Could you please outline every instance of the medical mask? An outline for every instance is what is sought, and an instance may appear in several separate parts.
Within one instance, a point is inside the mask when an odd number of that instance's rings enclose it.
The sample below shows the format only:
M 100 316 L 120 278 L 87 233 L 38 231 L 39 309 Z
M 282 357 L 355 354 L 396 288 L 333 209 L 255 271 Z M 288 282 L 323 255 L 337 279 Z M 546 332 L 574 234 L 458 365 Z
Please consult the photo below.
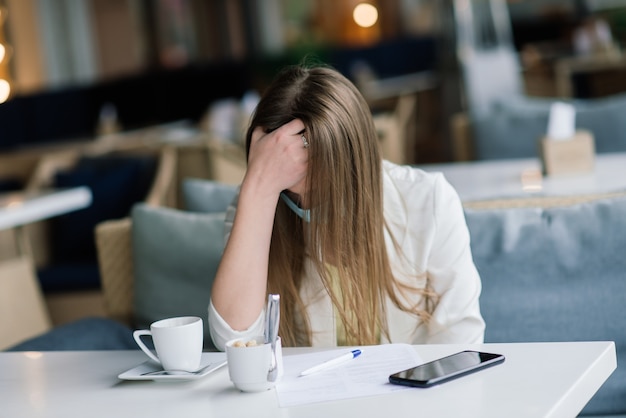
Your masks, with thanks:
M 285 192 L 281 192 L 280 196 L 290 209 L 305 222 L 310 223 L 310 209 L 303 209 L 298 206 Z

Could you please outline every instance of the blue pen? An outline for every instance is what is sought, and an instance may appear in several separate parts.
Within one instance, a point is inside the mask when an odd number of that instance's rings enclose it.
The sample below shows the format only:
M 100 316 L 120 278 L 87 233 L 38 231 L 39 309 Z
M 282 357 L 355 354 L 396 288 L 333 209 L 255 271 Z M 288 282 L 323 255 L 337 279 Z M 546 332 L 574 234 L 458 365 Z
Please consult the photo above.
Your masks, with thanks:
M 357 357 L 361 354 L 361 350 L 356 349 L 347 353 L 312 367 L 301 372 L 299 376 L 305 376 L 314 373 L 332 368 L 344 363 Z

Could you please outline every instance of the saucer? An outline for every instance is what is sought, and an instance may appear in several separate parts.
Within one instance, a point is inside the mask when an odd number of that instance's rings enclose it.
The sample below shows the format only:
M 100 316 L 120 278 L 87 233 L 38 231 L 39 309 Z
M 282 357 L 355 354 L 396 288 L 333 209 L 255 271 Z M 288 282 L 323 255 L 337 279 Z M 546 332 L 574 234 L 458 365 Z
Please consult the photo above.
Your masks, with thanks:
M 201 364 L 199 369 L 202 372 L 195 374 L 164 374 L 152 375 L 149 373 L 162 371 L 162 366 L 154 361 L 149 360 L 137 366 L 118 375 L 118 379 L 127 380 L 170 381 L 189 381 L 201 379 L 216 370 L 226 365 L 226 354 L 222 352 L 209 352 L 202 354 Z

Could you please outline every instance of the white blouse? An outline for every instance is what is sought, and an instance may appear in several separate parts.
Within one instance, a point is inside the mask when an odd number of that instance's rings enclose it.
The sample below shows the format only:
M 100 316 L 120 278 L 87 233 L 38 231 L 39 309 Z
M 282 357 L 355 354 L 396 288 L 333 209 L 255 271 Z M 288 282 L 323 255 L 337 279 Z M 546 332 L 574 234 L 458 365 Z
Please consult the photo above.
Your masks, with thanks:
M 472 259 L 469 234 L 460 200 L 456 192 L 441 173 L 428 173 L 414 167 L 397 165 L 384 160 L 383 167 L 384 214 L 389 229 L 386 233 L 386 245 L 394 276 L 412 287 L 424 288 L 427 284 L 439 297 L 431 318 L 426 324 L 415 315 L 402 311 L 387 299 L 386 311 L 389 334 L 389 341 L 383 335 L 381 343 L 405 343 L 416 344 L 439 343 L 483 343 L 485 324 L 480 313 L 479 300 L 481 289 L 480 278 Z M 301 295 L 305 304 L 312 331 L 312 347 L 334 347 L 337 343 L 335 317 L 331 300 L 311 262 L 305 262 L 305 276 L 302 282 Z M 209 329 L 217 349 L 224 350 L 226 341 L 236 338 L 246 339 L 263 334 L 264 312 L 246 331 L 234 331 L 223 319 L 210 301 L 208 311 Z M 226 219 L 226 234 L 229 235 L 234 217 L 235 207 L 229 208 Z M 409 293 L 407 302 L 411 305 L 423 303 L 422 295 Z M 388 233 L 393 235 L 402 252 L 397 253 Z

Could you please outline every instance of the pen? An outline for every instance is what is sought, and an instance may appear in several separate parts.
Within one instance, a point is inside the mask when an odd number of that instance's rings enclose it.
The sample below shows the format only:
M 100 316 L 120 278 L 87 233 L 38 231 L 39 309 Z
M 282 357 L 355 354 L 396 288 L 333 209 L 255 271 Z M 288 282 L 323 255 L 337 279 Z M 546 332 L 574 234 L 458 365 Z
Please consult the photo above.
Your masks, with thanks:
M 361 350 L 357 349 L 330 360 L 329 360 L 300 372 L 300 376 L 304 376 L 324 370 L 332 368 L 341 364 L 357 357 L 361 354 Z

